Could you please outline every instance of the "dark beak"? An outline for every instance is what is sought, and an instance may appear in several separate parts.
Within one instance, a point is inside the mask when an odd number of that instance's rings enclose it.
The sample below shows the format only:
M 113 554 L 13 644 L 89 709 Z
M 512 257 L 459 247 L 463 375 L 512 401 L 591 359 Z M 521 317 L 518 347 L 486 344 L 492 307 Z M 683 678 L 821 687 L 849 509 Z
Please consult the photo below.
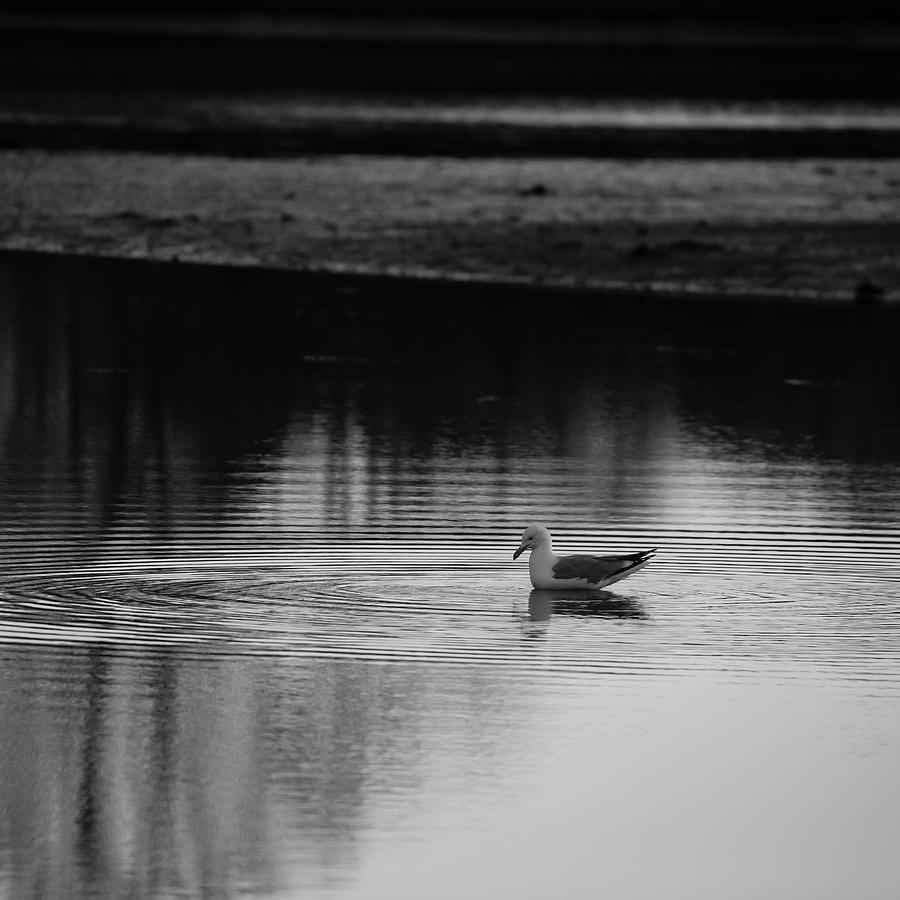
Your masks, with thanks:
M 514 560 L 518 558 L 524 551 L 526 548 L 523 546 L 521 546 L 514 552 L 513 557 Z

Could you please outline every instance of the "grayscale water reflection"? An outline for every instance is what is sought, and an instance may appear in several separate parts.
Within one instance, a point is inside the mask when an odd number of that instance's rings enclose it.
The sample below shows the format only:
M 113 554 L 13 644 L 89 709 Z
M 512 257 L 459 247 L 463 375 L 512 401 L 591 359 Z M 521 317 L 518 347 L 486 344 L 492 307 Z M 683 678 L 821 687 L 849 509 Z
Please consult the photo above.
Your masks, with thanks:
M 576 301 L 535 293 L 319 280 L 269 273 L 4 256 L 0 274 L 0 897 L 379 897 L 894 898 L 900 888 L 900 774 L 900 556 L 900 372 L 897 310 Z M 576 550 L 661 548 L 643 573 L 598 596 L 530 591 L 525 563 L 510 556 L 529 520 L 551 524 L 560 547 Z

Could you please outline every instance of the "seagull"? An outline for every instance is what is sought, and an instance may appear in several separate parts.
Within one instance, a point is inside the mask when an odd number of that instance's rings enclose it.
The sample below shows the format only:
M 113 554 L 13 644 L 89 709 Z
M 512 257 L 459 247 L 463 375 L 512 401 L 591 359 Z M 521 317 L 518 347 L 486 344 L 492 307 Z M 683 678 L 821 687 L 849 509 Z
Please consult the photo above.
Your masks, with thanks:
M 524 530 L 519 548 L 513 553 L 513 559 L 517 559 L 525 550 L 530 550 L 529 567 L 530 580 L 534 588 L 543 590 L 572 589 L 596 590 L 601 589 L 635 573 L 650 562 L 656 549 L 623 555 L 596 556 L 586 555 L 559 556 L 553 552 L 551 535 L 546 527 L 533 523 Z

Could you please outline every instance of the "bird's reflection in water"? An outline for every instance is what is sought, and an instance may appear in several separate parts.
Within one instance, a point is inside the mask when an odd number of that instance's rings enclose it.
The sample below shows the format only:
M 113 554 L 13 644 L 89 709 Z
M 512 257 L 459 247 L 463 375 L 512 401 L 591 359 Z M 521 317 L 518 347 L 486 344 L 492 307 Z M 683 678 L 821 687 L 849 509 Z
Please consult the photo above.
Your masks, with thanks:
M 553 614 L 588 618 L 590 617 L 632 619 L 643 619 L 646 614 L 641 604 L 635 600 L 619 596 L 608 591 L 561 591 L 536 589 L 531 591 L 528 605 L 530 622 L 548 622 Z

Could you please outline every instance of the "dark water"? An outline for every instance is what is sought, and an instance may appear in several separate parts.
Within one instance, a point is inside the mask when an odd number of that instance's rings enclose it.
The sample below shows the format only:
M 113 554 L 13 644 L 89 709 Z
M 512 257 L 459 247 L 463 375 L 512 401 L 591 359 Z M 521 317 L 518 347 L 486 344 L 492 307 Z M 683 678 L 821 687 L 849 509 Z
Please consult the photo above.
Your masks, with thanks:
M 334 282 L 272 273 L 3 256 L 0 273 L 0 897 L 522 898 L 895 898 L 900 890 L 900 524 L 900 365 L 897 310 L 688 304 L 395 283 Z M 653 565 L 600 598 L 530 593 L 525 562 L 510 557 L 530 520 L 546 522 L 564 551 L 661 549 Z

